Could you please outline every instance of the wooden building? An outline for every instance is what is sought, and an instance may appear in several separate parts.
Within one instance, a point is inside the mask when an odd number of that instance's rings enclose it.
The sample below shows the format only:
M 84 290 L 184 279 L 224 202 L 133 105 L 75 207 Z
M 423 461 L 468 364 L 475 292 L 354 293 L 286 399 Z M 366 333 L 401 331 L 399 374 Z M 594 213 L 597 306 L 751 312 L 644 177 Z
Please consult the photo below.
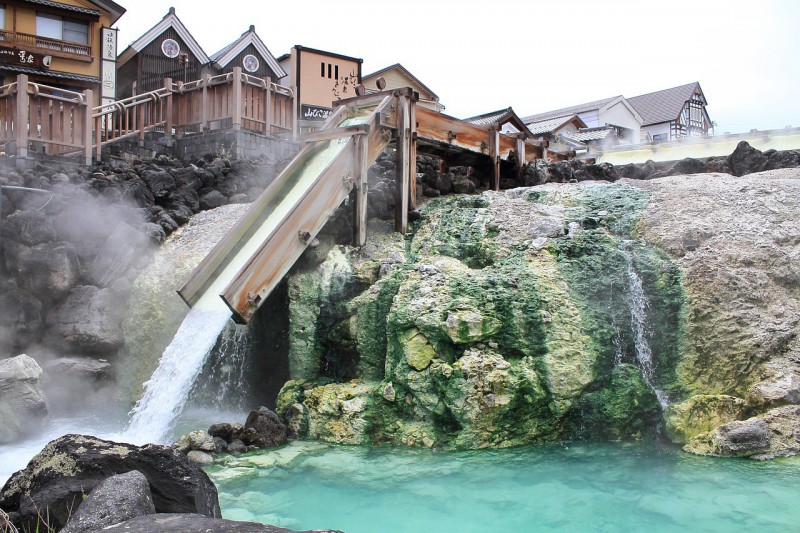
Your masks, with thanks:
M 215 74 L 232 72 L 234 67 L 241 67 L 243 73 L 260 78 L 270 78 L 274 83 L 287 75 L 276 59 L 256 33 L 255 28 L 252 24 L 248 31 L 244 33 L 235 41 L 231 43 L 210 57 L 211 67 Z
M 706 109 L 707 101 L 699 83 L 695 82 L 688 84 L 634 97 L 627 99 L 643 118 L 642 132 L 650 135 L 653 142 L 676 140 L 688 137 L 705 137 L 713 126 L 712 122 Z
M 89 89 L 93 91 L 95 103 L 99 103 L 102 96 L 112 95 L 114 87 L 117 31 L 111 28 L 127 10 L 111 0 L 12 0 L 0 4 L 0 75 L 3 84 L 14 82 L 18 74 L 25 74 L 31 82 L 77 92 Z
M 289 74 L 280 83 L 295 90 L 297 110 L 300 128 L 304 130 L 314 129 L 328 117 L 332 110 L 332 102 L 356 96 L 355 87 L 362 82 L 362 59 L 310 48 L 299 45 L 295 45 L 288 54 L 281 56 L 278 60 L 283 70 Z
M 168 13 L 162 20 L 123 51 L 117 59 L 118 85 L 117 98 L 122 99 L 137 94 L 148 92 L 163 87 L 165 78 L 170 78 L 175 82 L 188 82 L 200 79 L 208 70 L 210 59 L 199 44 L 176 15 L 174 8 L 170 8 Z
M 377 82 L 378 78 L 383 78 L 386 83 L 385 90 L 391 90 L 406 87 L 410 87 L 420 95 L 417 105 L 436 111 L 440 112 L 444 111 L 445 107 L 439 100 L 439 96 L 409 71 L 403 65 L 396 63 L 372 73 L 364 77 L 362 82 L 367 89 L 375 91 L 378 91 Z

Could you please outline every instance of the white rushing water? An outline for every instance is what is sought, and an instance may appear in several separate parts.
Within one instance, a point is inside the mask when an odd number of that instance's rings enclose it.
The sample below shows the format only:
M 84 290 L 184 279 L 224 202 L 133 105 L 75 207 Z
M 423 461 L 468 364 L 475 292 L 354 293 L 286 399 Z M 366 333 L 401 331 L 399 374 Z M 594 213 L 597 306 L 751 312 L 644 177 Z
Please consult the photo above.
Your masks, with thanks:
M 645 382 L 654 392 L 662 408 L 667 408 L 669 401 L 667 395 L 655 386 L 654 377 L 653 357 L 651 348 L 647 339 L 647 311 L 649 304 L 643 289 L 642 281 L 635 269 L 631 258 L 628 252 L 624 250 L 622 251 L 627 263 L 627 277 L 630 315 L 634 334 L 634 341 L 637 361 L 640 368 L 642 377 Z
M 342 150 L 349 139 L 338 139 L 322 145 L 295 177 L 287 176 L 295 185 L 284 192 L 259 228 L 228 264 L 187 315 L 175 336 L 160 358 L 158 366 L 149 381 L 144 384 L 145 392 L 132 410 L 130 422 L 124 434 L 124 439 L 135 443 L 164 443 L 184 407 L 193 384 L 203 368 L 221 333 L 230 319 L 231 313 L 227 306 L 219 296 L 232 279 L 257 251 L 273 230 L 291 211 L 298 204 L 319 175 Z M 347 125 L 364 122 L 365 117 L 357 117 L 346 120 L 343 124 Z

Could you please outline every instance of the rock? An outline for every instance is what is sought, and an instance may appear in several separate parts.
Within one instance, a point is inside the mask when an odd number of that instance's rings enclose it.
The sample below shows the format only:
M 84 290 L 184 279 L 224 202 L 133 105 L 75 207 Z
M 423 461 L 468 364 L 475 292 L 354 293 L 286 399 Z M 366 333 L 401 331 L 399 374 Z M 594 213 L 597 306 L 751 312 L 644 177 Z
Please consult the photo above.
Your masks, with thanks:
M 76 509 L 86 491 L 90 492 L 108 477 L 136 470 L 144 474 L 151 488 L 153 502 L 157 512 L 177 513 L 191 512 L 219 518 L 220 512 L 216 489 L 206 474 L 183 454 L 164 446 L 156 445 L 137 446 L 108 441 L 89 436 L 66 435 L 51 442 L 33 458 L 26 468 L 14 474 L 0 492 L 0 507 L 10 514 L 18 528 L 33 530 L 38 519 L 39 510 L 47 508 L 52 527 L 61 528 L 67 521 L 70 509 Z
M 175 187 L 176 186 L 175 179 L 165 170 L 159 169 L 157 170 L 146 170 L 142 175 L 142 179 L 146 184 L 156 199 L 166 198 Z
M 137 517 L 121 523 L 104 528 L 103 532 L 123 532 L 150 533 L 178 532 L 183 533 L 217 532 L 222 533 L 230 532 L 235 533 L 295 533 L 291 530 L 274 526 L 251 522 L 243 522 L 221 519 L 216 519 L 194 514 L 156 514 Z M 342 533 L 335 530 L 315 530 L 296 533 Z
M 39 340 L 44 323 L 42 316 L 42 303 L 29 292 L 21 289 L 12 289 L 0 295 L 0 347 L 7 346 L 9 350 L 32 344 Z
M 248 446 L 242 441 L 238 439 L 232 441 L 227 445 L 226 450 L 229 453 L 244 453 L 248 451 Z
M 296 439 L 302 438 L 306 436 L 308 432 L 308 419 L 307 412 L 304 405 L 301 403 L 293 403 L 284 411 L 284 420 L 286 421 L 287 429 L 287 435 L 289 438 Z
M 470 180 L 464 177 L 458 177 L 452 181 L 452 192 L 460 194 L 471 194 L 475 192 L 476 188 L 475 184 Z
M 215 451 L 215 445 L 212 436 L 205 431 L 200 430 L 191 432 L 187 435 L 192 450 L 197 450 L 207 452 L 211 452 Z
M 3 239 L 9 239 L 30 246 L 56 241 L 58 237 L 51 218 L 45 211 L 37 210 L 27 210 L 23 211 L 18 211 L 12 214 L 7 218 L 2 226 L 2 235 Z
M 285 443 L 287 439 L 286 431 L 286 427 L 276 413 L 263 406 L 249 413 L 245 425 L 245 429 L 242 435 L 242 441 L 247 444 L 259 447 L 274 447 Z
M 42 374 L 42 370 L 35 360 L 23 354 L 16 357 L 0 360 L 0 443 L 8 443 L 18 439 L 21 435 L 35 430 L 47 412 L 47 408 L 43 394 L 39 386 L 39 380 Z
M 704 173 L 707 172 L 707 165 L 705 161 L 691 158 L 686 158 L 674 164 L 668 172 L 669 175 L 680 175 Z
M 716 395 L 696 395 L 683 402 L 669 406 L 665 414 L 666 432 L 672 442 L 685 444 L 701 434 L 711 431 L 720 426 L 739 419 L 745 412 L 746 404 L 744 400 L 732 396 Z
M 87 357 L 63 357 L 52 360 L 44 364 L 45 375 L 50 374 L 54 376 L 59 376 L 61 379 L 68 378 L 94 382 L 106 380 L 111 377 L 111 364 L 106 360 Z
M 41 301 L 49 303 L 56 302 L 62 298 L 73 288 L 80 278 L 80 265 L 76 250 L 72 244 L 64 242 L 46 243 L 29 248 L 23 245 L 14 246 L 10 243 L 4 243 L 7 269 L 19 282 L 21 286 L 36 295 Z
M 447 335 L 455 344 L 468 344 L 486 339 L 497 333 L 502 327 L 502 323 L 494 317 L 484 315 L 476 309 L 468 309 L 452 310 L 447 316 L 444 323 L 444 328 Z
M 768 158 L 762 154 L 762 152 L 751 146 L 745 141 L 740 141 L 733 153 L 728 156 L 727 161 L 729 167 L 735 176 L 739 176 L 764 171 L 768 162 Z
M 187 458 L 191 461 L 198 464 L 209 464 L 213 463 L 214 459 L 212 455 L 203 451 L 197 450 L 192 450 L 187 453 Z
M 125 312 L 109 289 L 102 289 L 92 286 L 76 287 L 64 301 L 49 314 L 46 321 L 49 329 L 50 337 L 56 345 L 63 345 L 83 353 L 97 353 L 101 354 L 114 352 L 124 344 L 124 337 L 121 324 Z
M 207 193 L 200 197 L 200 205 L 201 209 L 213 209 L 219 207 L 228 203 L 227 197 L 217 190 L 213 190 Z
M 398 341 L 403 347 L 405 358 L 409 366 L 417 370 L 423 370 L 428 367 L 433 359 L 436 355 L 434 348 L 430 345 L 426 337 L 420 333 L 419 329 L 413 328 L 398 335 Z
M 122 474 L 114 475 L 104 480 L 92 490 L 63 529 L 61 533 L 94 533 L 108 526 L 120 523 L 138 516 L 147 515 L 156 513 L 147 479 L 141 472 L 133 471 Z
M 148 246 L 148 236 L 125 222 L 120 222 L 111 234 L 101 246 L 89 267 L 88 279 L 99 287 L 106 287 L 112 284 L 118 279 L 126 275 Z
M 217 424 L 214 424 L 208 428 L 208 434 L 214 437 L 218 437 L 223 439 L 228 442 L 232 441 L 233 428 L 231 424 L 227 423 L 221 423 Z
M 230 204 L 242 204 L 250 202 L 250 199 L 247 194 L 243 193 L 233 194 L 228 200 Z

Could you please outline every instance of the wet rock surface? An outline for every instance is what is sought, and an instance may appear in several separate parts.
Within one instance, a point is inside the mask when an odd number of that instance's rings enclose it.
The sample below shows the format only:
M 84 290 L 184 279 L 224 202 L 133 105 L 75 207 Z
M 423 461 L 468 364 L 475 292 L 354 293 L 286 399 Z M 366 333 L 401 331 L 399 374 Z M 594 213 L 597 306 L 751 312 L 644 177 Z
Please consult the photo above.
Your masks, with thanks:
M 22 435 L 33 432 L 37 430 L 48 411 L 44 396 L 40 386 L 40 378 L 43 371 L 33 358 L 24 354 L 16 357 L 0 360 L 0 443 L 12 442 Z
M 106 528 L 102 531 L 117 532 L 160 533 L 166 531 L 188 533 L 219 532 L 246 533 L 342 533 L 337 530 L 317 530 L 297 532 L 291 530 L 270 525 L 251 522 L 243 522 L 220 519 L 215 519 L 200 515 L 192 514 L 156 514 L 152 515 L 141 516 Z

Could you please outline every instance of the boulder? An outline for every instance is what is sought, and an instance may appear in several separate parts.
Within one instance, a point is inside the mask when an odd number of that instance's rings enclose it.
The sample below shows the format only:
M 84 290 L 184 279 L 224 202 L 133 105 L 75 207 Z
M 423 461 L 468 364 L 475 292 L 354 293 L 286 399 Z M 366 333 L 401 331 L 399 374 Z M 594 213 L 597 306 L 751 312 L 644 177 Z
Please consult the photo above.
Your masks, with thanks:
M 192 450 L 187 453 L 187 458 L 191 461 L 198 464 L 211 464 L 214 460 L 213 456 L 206 452 L 198 450 Z
M 148 235 L 124 222 L 120 222 L 99 249 L 89 268 L 88 279 L 99 287 L 105 287 L 111 285 L 118 279 L 125 276 L 129 271 L 131 267 L 147 248 L 148 242 Z
M 207 433 L 213 437 L 221 438 L 228 442 L 232 441 L 233 427 L 230 423 L 219 423 L 211 425 L 209 428 Z
M 765 170 L 768 163 L 768 158 L 759 150 L 754 148 L 745 141 L 741 141 L 733 152 L 728 156 L 727 161 L 732 173 L 736 176 L 741 176 Z
M 18 281 L 20 286 L 35 294 L 41 301 L 56 302 L 65 296 L 80 279 L 80 265 L 76 249 L 72 244 L 65 242 L 46 243 L 31 247 L 21 245 L 13 246 L 9 243 L 4 243 L 6 258 L 6 265 L 9 272 Z
M 228 203 L 228 200 L 226 196 L 217 190 L 213 190 L 200 197 L 200 208 L 204 210 L 213 209 L 219 207 Z
M 142 178 L 156 199 L 162 198 L 166 198 L 172 190 L 174 190 L 176 186 L 175 179 L 165 170 L 157 169 L 159 170 L 147 170 L 142 173 Z
M 707 165 L 705 161 L 692 158 L 686 158 L 674 164 L 668 172 L 669 175 L 679 175 L 703 173 L 707 172 Z
M 123 345 L 124 338 L 121 324 L 125 310 L 109 289 L 102 289 L 92 286 L 82 286 L 77 288 L 57 307 L 48 315 L 47 321 L 50 337 L 57 346 L 65 346 L 83 353 L 107 353 L 115 351 Z
M 131 471 L 126 473 L 114 475 L 105 480 L 92 490 L 63 529 L 61 533 L 94 533 L 108 526 L 120 523 L 138 516 L 153 514 L 156 512 L 147 478 L 141 472 Z
M 0 360 L 0 443 L 12 442 L 23 434 L 36 428 L 41 420 L 47 413 L 47 408 L 43 394 L 39 386 L 39 380 L 42 374 L 42 370 L 35 360 L 23 354 L 16 357 Z
M 108 477 L 136 470 L 144 474 L 151 488 L 153 502 L 157 512 L 197 513 L 212 517 L 220 517 L 220 510 L 216 488 L 206 474 L 183 454 L 166 446 L 152 444 L 141 446 L 119 443 L 81 435 L 65 435 L 51 442 L 31 460 L 26 468 L 14 474 L 0 492 L 0 507 L 9 513 L 18 528 L 34 529 L 41 509 L 47 509 L 52 527 L 61 528 L 68 522 L 70 510 L 76 508 L 86 492 L 90 492 Z
M 675 443 L 686 443 L 698 435 L 711 431 L 720 426 L 739 419 L 745 412 L 746 404 L 744 400 L 732 396 L 716 395 L 696 395 L 686 401 L 669 406 L 664 415 L 667 435 Z
M 195 514 L 154 514 L 141 516 L 132 519 L 103 529 L 104 532 L 125 532 L 148 533 L 180 532 L 185 533 L 216 532 L 223 533 L 227 532 L 238 533 L 293 533 L 295 531 L 270 525 L 251 522 L 243 522 L 221 519 L 217 519 Z M 295 533 L 342 533 L 335 530 L 314 530 Z
M 0 346 L 5 345 L 9 347 L 20 347 L 30 345 L 39 339 L 44 323 L 42 317 L 42 303 L 29 292 L 21 289 L 12 289 L 0 295 Z
M 5 221 L 2 228 L 2 238 L 8 239 L 22 243 L 29 246 L 33 246 L 57 240 L 57 234 L 51 218 L 46 212 L 39 210 L 26 210 L 24 211 L 18 211 L 10 215 Z
M 242 434 L 242 441 L 246 444 L 261 447 L 274 447 L 285 443 L 287 439 L 287 432 L 286 427 L 283 422 L 277 414 L 269 409 L 263 406 L 255 410 L 251 411 L 247 418 L 244 431 Z
M 44 364 L 44 370 L 46 375 L 58 376 L 60 378 L 72 378 L 84 381 L 98 382 L 111 378 L 111 364 L 106 360 L 87 357 L 72 356 L 70 357 L 63 357 L 52 360 Z

